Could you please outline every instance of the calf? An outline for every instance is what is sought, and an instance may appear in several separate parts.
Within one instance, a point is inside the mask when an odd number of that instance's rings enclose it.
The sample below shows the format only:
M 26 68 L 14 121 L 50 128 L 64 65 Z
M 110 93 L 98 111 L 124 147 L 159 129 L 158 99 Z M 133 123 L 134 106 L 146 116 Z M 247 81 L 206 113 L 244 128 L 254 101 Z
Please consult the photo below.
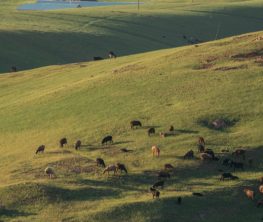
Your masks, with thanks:
M 152 187 L 150 187 L 150 192 L 151 192 L 153 196 L 153 200 L 155 198 L 159 199 L 160 195 L 160 191 L 159 191 L 156 189 Z
M 148 130 L 148 136 L 152 136 L 150 135 L 155 134 L 155 128 L 151 128 L 149 129 Z
M 109 136 L 104 137 L 101 143 L 102 145 L 107 144 L 108 144 L 108 142 L 112 144 L 113 143 L 113 139 L 112 136 L 109 135 Z
M 194 152 L 191 150 L 189 151 L 185 154 L 183 158 L 186 159 L 193 159 L 194 157 Z
M 37 148 L 36 153 L 36 154 L 41 153 L 39 152 L 43 153 L 45 149 L 45 145 L 41 145 Z
M 253 190 L 246 188 L 243 190 L 248 198 L 249 199 L 250 199 L 254 200 L 255 194 Z
M 164 185 L 164 181 L 159 181 L 155 183 L 154 183 L 152 187 L 154 188 L 161 187 L 163 190 Z

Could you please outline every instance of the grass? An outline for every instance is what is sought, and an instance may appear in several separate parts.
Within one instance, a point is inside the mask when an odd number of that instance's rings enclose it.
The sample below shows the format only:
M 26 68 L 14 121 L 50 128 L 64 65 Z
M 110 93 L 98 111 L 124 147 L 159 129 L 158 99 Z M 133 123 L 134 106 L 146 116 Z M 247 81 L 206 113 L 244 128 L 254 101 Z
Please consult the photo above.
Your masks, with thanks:
M 0 75 L 0 148 L 1 152 L 0 173 L 0 220 L 5 221 L 130 221 L 166 221 L 214 221 L 259 221 L 262 217 L 261 209 L 255 207 L 256 201 L 263 197 L 258 192 L 258 178 L 262 176 L 262 117 L 262 74 L 262 32 L 254 32 L 262 29 L 261 15 L 262 5 L 261 1 L 200 1 L 195 0 L 193 5 L 188 1 L 146 1 L 139 13 L 133 8 L 124 6 L 42 12 L 21 12 L 15 10 L 16 6 L 27 1 L 5 0 L 1 2 L 0 39 L 1 44 L 0 61 L 1 71 L 5 71 L 16 62 L 20 69 L 52 65 L 15 73 L 4 73 Z M 183 160 L 182 156 L 192 148 L 198 158 L 196 143 L 199 135 L 207 140 L 207 147 L 218 153 L 225 147 L 231 151 L 244 146 L 248 151 L 244 171 L 234 172 L 241 180 L 219 182 L 220 170 L 230 171 L 218 162 L 202 163 L 199 159 Z M 166 181 L 160 200 L 153 200 L 147 189 L 157 180 L 157 173 L 166 163 L 171 163 L 175 168 L 171 179 Z M 107 165 L 120 162 L 127 166 L 129 174 L 118 177 L 104 175 L 94 162 L 97 157 L 102 157 Z M 247 34 L 190 46 L 182 39 L 182 34 L 197 37 L 205 41 L 214 39 L 219 25 L 218 38 L 254 31 Z M 156 135 L 148 138 L 147 129 L 153 125 L 158 133 L 167 131 L 173 124 L 177 134 L 163 139 Z M 116 59 L 93 62 L 86 61 L 93 55 L 104 55 L 110 49 L 123 56 Z M 210 129 L 211 120 L 223 118 L 229 126 L 222 130 Z M 256 200 L 250 202 L 241 189 L 248 186 L 256 190 Z M 104 147 L 100 145 L 102 138 L 109 134 L 113 136 L 114 145 Z M 161 157 L 156 159 L 151 156 L 151 147 L 154 143 L 161 147 Z M 48 166 L 53 166 L 57 177 L 50 181 L 43 171 Z M 142 129 L 130 130 L 129 121 L 139 119 L 144 124 Z M 69 145 L 62 150 L 58 143 L 61 137 L 68 137 Z M 47 146 L 44 154 L 35 155 L 36 148 L 43 143 Z M 83 145 L 79 151 L 75 151 L 72 146 L 77 139 L 81 139 Z M 201 198 L 192 196 L 192 192 L 200 192 L 205 195 Z M 180 207 L 175 203 L 180 195 L 184 200 Z M 253 157 L 254 167 L 248 167 L 247 160 Z M 121 153 L 120 148 L 132 149 L 131 153 Z
M 1 135 L 0 191 L 2 208 L 0 219 L 7 221 L 123 221 L 172 221 L 176 219 L 180 221 L 257 221 L 262 217 L 261 210 L 255 207 L 255 202 L 247 200 L 242 190 L 243 186 L 250 186 L 257 190 L 257 180 L 262 174 L 262 114 L 262 62 L 261 58 L 262 42 L 257 40 L 263 33 L 259 32 L 198 45 L 162 50 L 96 62 L 75 63 L 59 66 L 51 66 L 0 76 L 0 108 Z M 229 170 L 218 163 L 202 163 L 198 160 L 183 160 L 182 155 L 191 149 L 197 151 L 196 142 L 199 134 L 207 140 L 207 147 L 219 152 L 223 147 L 231 150 L 245 146 L 248 150 L 248 158 L 254 158 L 254 167 L 250 168 L 246 165 L 244 172 L 237 171 L 233 173 L 241 178 L 237 181 L 219 182 L 220 173 L 218 169 Z M 161 191 L 161 201 L 156 201 L 151 199 L 148 189 L 156 180 L 156 175 L 166 162 L 176 166 L 172 179 L 167 181 L 165 189 Z M 102 170 L 95 166 L 96 157 L 101 157 L 109 164 L 119 162 L 125 163 L 130 173 L 126 176 L 117 177 L 102 175 Z M 203 125 L 200 120 L 210 121 L 219 117 L 231 121 L 238 120 L 225 130 L 217 131 Z M 158 136 L 148 137 L 147 128 L 155 125 L 157 132 L 166 131 L 172 123 L 178 135 L 162 138 Z M 113 135 L 115 145 L 108 147 L 100 147 L 101 138 L 109 134 Z M 51 165 L 56 171 L 57 179 L 49 180 L 44 174 L 44 168 Z M 144 128 L 136 130 L 130 130 L 129 122 L 134 119 L 142 120 Z M 153 144 L 159 145 L 161 150 L 161 158 L 152 158 L 150 149 Z M 58 146 L 59 139 L 65 136 L 69 139 L 69 146 L 62 151 Z M 41 144 L 46 144 L 46 153 L 35 156 L 35 149 Z M 72 146 L 77 139 L 81 139 L 84 145 L 80 151 L 75 151 Z M 192 191 L 204 193 L 205 197 L 199 198 L 191 195 Z M 176 205 L 177 196 L 183 196 L 183 206 Z M 120 152 L 121 148 L 133 149 L 129 154 Z M 245 55 L 255 51 L 259 53 L 247 59 Z M 229 69 L 223 67 L 239 67 Z M 261 198 L 257 193 L 257 200 Z
M 204 41 L 212 40 L 229 36 L 262 30 L 263 26 L 261 15 L 263 4 L 261 0 L 240 1 L 220 1 L 196 0 L 192 3 L 187 0 L 175 1 L 145 0 L 139 12 L 136 5 L 128 6 L 120 6 L 47 11 L 16 11 L 17 6 L 27 2 L 33 2 L 33 0 L 2 0 L 0 7 L 1 18 L 0 25 L 0 40 L 1 44 L 0 65 L 0 72 L 8 72 L 11 66 L 17 66 L 19 70 L 24 70 L 47 65 L 62 64 L 92 60 L 93 56 L 107 57 L 108 51 L 112 50 L 120 56 L 186 45 L 189 43 L 182 36 L 192 37 Z

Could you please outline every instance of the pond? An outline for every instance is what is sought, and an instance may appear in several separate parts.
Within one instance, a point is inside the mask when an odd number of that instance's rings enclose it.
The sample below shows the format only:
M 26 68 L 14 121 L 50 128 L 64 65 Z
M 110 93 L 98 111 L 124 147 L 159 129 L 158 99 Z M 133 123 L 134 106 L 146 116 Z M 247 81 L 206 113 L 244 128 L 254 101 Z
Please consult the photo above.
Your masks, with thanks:
M 72 8 L 91 7 L 108 6 L 123 5 L 128 5 L 137 4 L 137 2 L 107 2 L 87 1 L 71 1 L 73 2 L 67 1 L 60 1 L 42 0 L 38 0 L 36 3 L 26 4 L 21 5 L 16 9 L 21 10 L 50 10 L 63 9 Z

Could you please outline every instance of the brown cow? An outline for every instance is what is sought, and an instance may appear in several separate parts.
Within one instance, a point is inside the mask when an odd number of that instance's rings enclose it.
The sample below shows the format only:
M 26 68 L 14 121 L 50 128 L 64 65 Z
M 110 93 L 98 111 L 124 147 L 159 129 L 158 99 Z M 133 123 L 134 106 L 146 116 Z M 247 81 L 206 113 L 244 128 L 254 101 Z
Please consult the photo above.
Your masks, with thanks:
M 260 185 L 259 188 L 260 193 L 262 193 L 263 195 L 263 185 Z
M 151 150 L 152 148 L 152 155 L 155 156 L 159 157 L 160 155 L 160 149 L 155 145 L 153 146 L 152 146 Z
M 248 198 L 254 200 L 254 198 L 255 194 L 253 190 L 246 188 L 243 190 Z
M 109 172 L 112 171 L 114 172 L 114 176 L 115 175 L 117 171 L 117 167 L 116 166 L 112 164 L 112 165 L 107 166 L 104 170 L 103 173 L 104 175 L 105 171 L 106 173 L 107 171 L 109 176 Z

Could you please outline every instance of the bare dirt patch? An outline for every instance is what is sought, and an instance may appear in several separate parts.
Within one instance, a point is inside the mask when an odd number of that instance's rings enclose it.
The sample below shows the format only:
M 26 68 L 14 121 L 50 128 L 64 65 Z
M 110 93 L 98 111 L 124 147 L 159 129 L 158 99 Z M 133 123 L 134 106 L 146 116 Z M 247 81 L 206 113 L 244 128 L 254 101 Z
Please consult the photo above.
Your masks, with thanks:
M 213 69 L 216 71 L 226 71 L 233 70 L 242 69 L 246 69 L 247 67 L 247 65 L 241 65 L 237 66 L 226 66 Z

